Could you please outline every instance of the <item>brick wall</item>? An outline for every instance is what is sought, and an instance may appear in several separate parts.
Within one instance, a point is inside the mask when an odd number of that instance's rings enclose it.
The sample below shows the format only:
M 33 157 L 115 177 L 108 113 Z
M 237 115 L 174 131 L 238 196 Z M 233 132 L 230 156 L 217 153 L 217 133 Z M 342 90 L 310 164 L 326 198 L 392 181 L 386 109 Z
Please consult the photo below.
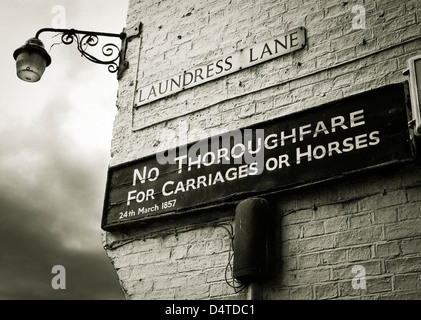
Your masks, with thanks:
M 421 299 L 421 196 L 421 169 L 415 165 L 392 172 L 373 174 L 366 177 L 311 189 L 307 192 L 298 191 L 277 196 L 271 199 L 277 210 L 277 227 L 278 268 L 277 277 L 265 283 L 265 298 L 270 299 L 361 299 Z M 366 289 L 353 288 L 352 279 L 360 274 L 351 268 L 361 266 L 365 269 Z
M 119 111 L 115 119 L 110 164 L 114 166 L 203 138 L 327 103 L 361 92 L 406 80 L 402 74 L 408 58 L 421 53 L 421 4 L 418 0 L 398 1 L 325 1 L 216 0 L 212 1 L 178 0 L 152 1 L 131 0 L 127 20 L 127 27 L 143 22 L 142 36 L 129 42 L 128 51 L 130 66 L 119 83 L 117 106 Z M 382 298 L 420 298 L 421 250 L 420 190 L 421 170 L 414 165 L 394 173 L 386 173 L 305 190 L 279 194 L 268 199 L 276 207 L 277 225 L 277 276 L 263 285 L 263 297 L 269 299 Z M 226 209 L 152 223 L 141 227 L 103 234 L 104 245 L 116 269 L 127 299 L 181 299 L 246 298 L 247 291 L 236 292 L 225 282 L 225 271 L 230 253 L 230 235 L 227 231 L 233 223 L 235 206 L 227 205 Z M 303 49 L 137 108 L 133 107 L 135 90 L 144 86 L 268 39 L 301 25 L 307 29 L 307 46 Z M 365 267 L 367 288 L 355 290 L 351 285 L 353 265 Z M 356 14 L 351 11 L 357 4 L 365 8 L 365 29 L 354 29 L 351 23 Z
M 217 218 L 211 222 L 206 222 L 201 219 L 191 219 L 152 224 L 147 227 L 132 231 L 128 234 L 113 233 L 105 235 L 105 242 L 109 244 L 108 253 L 113 262 L 127 298 L 137 299 L 218 299 L 222 297 L 231 299 L 245 298 L 245 290 L 237 296 L 232 288 L 225 281 L 226 268 L 232 253 L 230 232 L 231 218 Z M 227 277 L 231 277 L 232 273 L 228 272 Z

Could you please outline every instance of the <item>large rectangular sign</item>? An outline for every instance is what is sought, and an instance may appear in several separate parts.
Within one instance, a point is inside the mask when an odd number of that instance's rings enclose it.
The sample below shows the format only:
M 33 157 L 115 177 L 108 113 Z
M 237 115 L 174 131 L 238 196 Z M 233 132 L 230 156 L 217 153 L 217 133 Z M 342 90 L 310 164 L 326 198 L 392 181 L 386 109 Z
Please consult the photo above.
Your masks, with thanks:
M 235 52 L 219 59 L 193 69 L 185 71 L 179 74 L 148 85 L 136 90 L 135 107 L 137 107 L 207 82 L 269 60 L 303 48 L 306 44 L 305 29 L 300 27 L 278 36 L 272 39 Z
M 406 97 L 403 83 L 370 91 L 335 102 L 250 127 L 202 140 L 190 145 L 181 146 L 152 156 L 109 168 L 103 215 L 102 227 L 106 230 L 119 226 L 199 209 L 251 196 L 341 177 L 362 169 L 391 164 L 412 159 L 412 155 L 407 122 Z

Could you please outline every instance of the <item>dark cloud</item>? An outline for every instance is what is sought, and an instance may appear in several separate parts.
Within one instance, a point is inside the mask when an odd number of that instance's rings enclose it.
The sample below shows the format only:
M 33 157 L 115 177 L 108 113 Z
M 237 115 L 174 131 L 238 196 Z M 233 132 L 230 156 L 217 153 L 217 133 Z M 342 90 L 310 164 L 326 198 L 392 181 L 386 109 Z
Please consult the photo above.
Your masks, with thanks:
M 36 218 L 41 215 L 24 205 L 15 203 L 0 196 L 0 212 L 1 216 L 0 231 L 0 299 L 123 299 L 123 295 L 120 289 L 115 271 L 102 249 L 85 251 L 71 250 L 64 247 L 54 234 L 50 232 L 43 222 Z M 51 273 L 54 265 L 62 265 L 66 272 L 66 290 L 54 290 L 50 284 L 55 274 Z
M 116 273 L 102 247 L 100 223 L 108 155 L 108 151 L 95 151 L 91 153 L 83 153 L 83 148 L 75 143 L 63 128 L 67 113 L 66 101 L 53 100 L 45 106 L 44 112 L 31 123 L 19 126 L 21 130 L 8 129 L 0 130 L 2 152 L 0 156 L 0 299 L 122 299 L 123 295 L 119 286 Z M 51 285 L 51 281 L 54 276 L 51 272 L 53 265 L 63 265 L 66 271 L 66 290 L 54 290 Z
M 19 203 L 24 203 L 32 210 L 36 210 L 37 214 L 29 215 L 28 220 L 38 219 L 55 234 L 68 244 L 77 242 L 81 245 L 86 246 L 86 242 L 91 240 L 93 235 L 90 231 L 97 230 L 96 238 L 100 239 L 99 221 L 101 217 L 103 194 L 105 187 L 108 153 L 105 149 L 89 153 L 83 150 L 83 146 L 77 145 L 63 128 L 66 120 L 66 110 L 70 109 L 65 100 L 53 100 L 45 106 L 44 112 L 27 125 L 21 125 L 21 130 L 0 131 L 0 135 L 7 138 L 0 143 L 3 151 L 0 155 L 0 191 Z
M 40 82 L 28 84 L 17 79 L 12 52 L 41 28 L 50 27 L 55 14 L 51 11 L 58 1 L 48 0 L 36 1 L 21 0 L 5 2 L 0 13 L 1 23 L 14 32 L 3 32 L 0 36 L 4 44 L 0 49 L 3 54 L 2 67 L 5 72 L 0 89 L 2 95 L 0 129 L 0 299 L 123 299 L 116 273 L 102 247 L 100 223 L 111 137 L 106 134 L 112 131 L 112 117 L 110 112 L 115 111 L 115 100 L 118 84 L 115 78 L 95 65 L 81 58 L 74 46 L 56 45 L 50 51 L 53 61 Z M 59 3 L 65 7 L 67 27 L 115 32 L 120 32 L 124 24 L 127 11 L 127 0 L 118 3 L 114 1 L 88 2 L 81 0 L 66 0 Z M 53 265 L 64 265 L 66 272 L 67 290 L 52 290 L 51 281 L 54 276 L 51 272 Z M 42 34 L 47 50 L 60 38 L 53 34 Z

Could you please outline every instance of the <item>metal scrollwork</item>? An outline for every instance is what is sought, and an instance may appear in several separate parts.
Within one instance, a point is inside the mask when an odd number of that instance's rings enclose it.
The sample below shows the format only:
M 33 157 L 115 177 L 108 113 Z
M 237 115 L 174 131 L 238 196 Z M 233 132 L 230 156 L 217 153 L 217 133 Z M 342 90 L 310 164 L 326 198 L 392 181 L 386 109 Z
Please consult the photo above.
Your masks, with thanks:
M 113 73 L 117 73 L 117 79 L 121 78 L 123 73 L 128 67 L 129 63 L 126 59 L 127 42 L 133 38 L 139 36 L 141 32 L 141 23 L 129 29 L 127 33 L 125 28 L 120 34 L 102 32 L 86 31 L 71 29 L 41 28 L 36 34 L 35 38 L 39 39 L 40 34 L 44 32 L 53 32 L 61 34 L 61 42 L 64 44 L 69 45 L 76 42 L 78 51 L 80 52 L 82 56 L 95 63 L 99 64 L 108 65 L 109 72 Z M 99 57 L 88 52 L 89 48 L 96 47 L 99 43 L 99 37 L 117 38 L 121 40 L 121 47 L 111 42 L 103 45 L 102 50 L 99 55 L 103 55 Z
M 82 56 L 86 58 L 90 61 L 99 64 L 108 65 L 109 72 L 114 73 L 118 71 L 118 66 L 117 62 L 120 57 L 120 49 L 116 44 L 112 43 L 108 43 L 102 46 L 102 55 L 105 56 L 101 59 L 88 52 L 88 48 L 97 46 L 99 44 L 99 40 L 98 35 L 89 33 L 87 33 L 80 37 L 79 33 L 72 29 L 62 33 L 61 39 L 63 44 L 69 45 L 76 41 L 78 51 L 80 52 Z

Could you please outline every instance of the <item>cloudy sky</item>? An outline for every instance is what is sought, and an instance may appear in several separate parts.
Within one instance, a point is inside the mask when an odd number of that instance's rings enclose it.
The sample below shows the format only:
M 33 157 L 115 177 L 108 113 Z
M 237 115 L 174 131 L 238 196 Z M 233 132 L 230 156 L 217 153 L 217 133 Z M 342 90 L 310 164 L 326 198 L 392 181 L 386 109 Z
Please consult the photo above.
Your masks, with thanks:
M 43 33 L 40 37 L 52 58 L 52 63 L 46 70 L 41 80 L 36 83 L 26 83 L 17 78 L 13 51 L 24 44 L 27 39 L 34 37 L 37 30 L 47 27 L 58 27 L 120 33 L 125 25 L 128 0 L 36 0 L 2 0 L 0 19 L 2 25 L 1 40 L 1 64 L 0 167 L 0 299 L 123 299 L 116 274 L 102 247 L 100 224 L 114 117 L 117 111 L 115 106 L 118 83 L 115 74 L 109 73 L 106 66 L 95 64 L 81 57 L 74 45 L 53 45 L 61 40 L 55 33 Z M 51 269 L 56 265 L 62 265 L 65 269 L 66 290 L 53 290 L 51 283 L 55 275 Z

